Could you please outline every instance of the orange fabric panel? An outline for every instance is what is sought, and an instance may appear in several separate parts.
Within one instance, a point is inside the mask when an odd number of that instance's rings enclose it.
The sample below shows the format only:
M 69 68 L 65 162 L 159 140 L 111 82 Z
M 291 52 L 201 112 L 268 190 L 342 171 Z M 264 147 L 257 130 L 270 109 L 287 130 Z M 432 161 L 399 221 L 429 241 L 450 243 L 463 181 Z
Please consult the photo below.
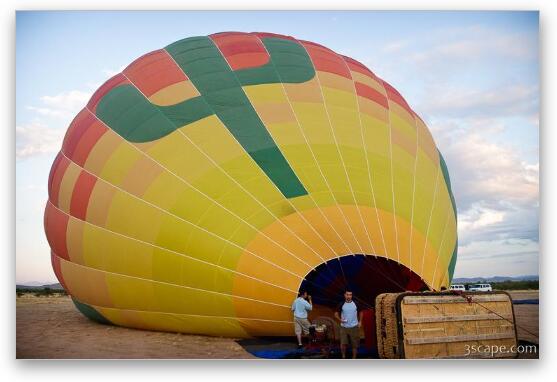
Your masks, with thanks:
M 164 88 L 176 83 L 188 80 L 188 78 L 164 49 L 160 49 L 146 54 L 137 59 L 124 69 L 123 73 L 147 98 Z

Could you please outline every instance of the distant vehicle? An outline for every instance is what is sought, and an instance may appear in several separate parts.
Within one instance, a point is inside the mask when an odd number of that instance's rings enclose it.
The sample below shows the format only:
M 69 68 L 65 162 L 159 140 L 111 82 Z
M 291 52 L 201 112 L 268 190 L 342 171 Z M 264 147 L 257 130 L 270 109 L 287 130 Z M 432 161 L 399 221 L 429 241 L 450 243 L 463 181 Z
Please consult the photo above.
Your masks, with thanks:
M 464 291 L 466 290 L 464 285 L 462 284 L 454 284 L 450 286 L 450 290 L 459 291 Z
M 470 291 L 481 291 L 485 292 L 492 291 L 492 286 L 489 284 L 472 284 L 474 285 L 470 285 L 468 289 Z

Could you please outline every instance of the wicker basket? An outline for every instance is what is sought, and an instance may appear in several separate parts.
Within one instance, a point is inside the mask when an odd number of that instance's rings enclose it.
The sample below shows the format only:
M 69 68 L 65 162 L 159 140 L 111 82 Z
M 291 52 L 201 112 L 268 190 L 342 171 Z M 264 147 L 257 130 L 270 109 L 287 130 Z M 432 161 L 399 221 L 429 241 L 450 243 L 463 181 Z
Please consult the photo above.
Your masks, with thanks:
M 510 349 L 518 343 L 511 296 L 504 292 L 468 292 L 462 295 L 456 295 L 450 292 L 437 293 L 433 292 L 416 293 L 406 292 L 380 294 L 376 299 L 376 318 L 378 351 L 381 358 L 511 358 L 518 356 L 517 352 L 505 352 L 500 349 Z M 493 349 L 498 349 L 494 354 Z

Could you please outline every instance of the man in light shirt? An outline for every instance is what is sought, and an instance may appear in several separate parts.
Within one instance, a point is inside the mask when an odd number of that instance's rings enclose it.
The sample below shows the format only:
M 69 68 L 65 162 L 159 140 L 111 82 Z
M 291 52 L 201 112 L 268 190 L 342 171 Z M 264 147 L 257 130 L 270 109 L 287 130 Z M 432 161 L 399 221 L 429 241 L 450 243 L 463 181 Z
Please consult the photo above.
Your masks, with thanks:
M 346 290 L 344 294 L 345 301 L 339 305 L 337 310 L 335 313 L 335 317 L 340 323 L 340 337 L 342 358 L 346 358 L 346 349 L 349 341 L 351 343 L 352 349 L 352 357 L 354 360 L 357 356 L 357 350 L 360 343 L 360 330 L 363 316 L 363 312 L 360 311 L 358 319 L 358 309 L 355 303 L 352 299 L 352 291 Z
M 297 298 L 294 301 L 292 305 L 292 310 L 294 314 L 294 323 L 295 333 L 297 337 L 298 343 L 298 348 L 302 348 L 302 331 L 304 335 L 309 334 L 310 323 L 308 319 L 308 311 L 312 311 L 312 301 L 311 296 L 307 295 L 307 291 L 300 291 Z

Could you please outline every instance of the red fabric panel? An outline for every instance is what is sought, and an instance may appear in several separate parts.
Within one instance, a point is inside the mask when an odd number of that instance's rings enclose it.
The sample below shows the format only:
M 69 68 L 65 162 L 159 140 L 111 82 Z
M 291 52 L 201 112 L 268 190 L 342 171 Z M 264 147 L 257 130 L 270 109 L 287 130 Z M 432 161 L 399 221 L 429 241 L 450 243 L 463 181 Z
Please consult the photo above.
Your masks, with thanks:
M 56 206 L 58 206 L 59 193 L 61 182 L 70 162 L 62 153 L 58 153 L 52 166 L 50 171 L 48 184 L 49 200 Z
M 347 66 L 343 59 L 337 54 L 331 50 L 314 43 L 305 41 L 300 41 L 307 51 L 313 62 L 315 69 L 319 71 L 327 72 L 339 75 L 351 80 L 351 76 Z
M 210 37 L 221 52 L 232 69 L 237 70 L 261 66 L 269 62 L 269 56 L 262 42 L 256 35 L 237 32 L 226 32 L 210 35 Z
M 406 110 L 412 115 L 414 115 L 413 111 L 405 100 L 402 96 L 396 89 L 386 82 L 382 81 L 388 96 L 389 100 L 395 102 L 401 106 Z
M 95 92 L 92 96 L 87 105 L 87 107 L 90 111 L 94 113 L 96 112 L 96 108 L 99 102 L 109 91 L 118 86 L 125 84 L 131 84 L 121 72 L 108 80 L 98 89 Z
M 72 195 L 70 207 L 70 211 L 71 215 L 81 220 L 85 220 L 88 205 L 91 193 L 96 182 L 97 178 L 90 174 L 85 171 L 81 171 L 73 190 Z
M 368 99 L 383 106 L 383 107 L 388 109 L 388 102 L 386 97 L 375 89 L 368 86 L 359 82 L 355 82 L 356 91 L 358 95 Z
M 82 167 L 83 167 L 91 151 L 100 138 L 109 130 L 103 123 L 96 119 L 85 132 L 79 142 L 71 158 L 71 159 Z
M 51 203 L 47 203 L 47 206 L 45 210 L 44 221 L 45 232 L 51 249 L 59 256 L 65 259 L 69 260 L 69 258 L 66 241 L 66 236 L 69 217 L 68 215 L 54 207 Z
M 257 37 L 261 38 L 276 38 L 289 40 L 299 42 L 299 41 L 294 38 L 295 37 L 278 34 L 265 32 L 254 32 L 250 34 L 257 36 Z
M 67 157 L 72 158 L 75 149 L 84 133 L 87 129 L 93 122 L 96 118 L 84 108 L 77 115 L 73 120 L 70 125 L 65 135 L 64 140 L 62 146 L 62 150 Z
M 188 79 L 187 77 L 165 50 L 161 49 L 148 53 L 131 63 L 123 72 L 128 79 L 147 97 L 149 97 L 158 91 L 168 86 Z
M 369 308 L 362 311 L 363 315 L 362 320 L 363 330 L 364 328 L 365 344 L 366 348 L 369 350 L 377 348 L 376 325 L 375 308 Z
M 63 277 L 61 269 L 61 261 L 59 257 L 52 251 L 51 252 L 51 262 L 55 275 L 62 286 L 65 290 L 69 293 L 68 289 Z
M 381 82 L 379 78 L 370 70 L 363 64 L 351 58 L 346 56 L 342 56 L 344 60 L 347 64 L 350 70 L 366 75 L 372 78 L 377 81 Z

